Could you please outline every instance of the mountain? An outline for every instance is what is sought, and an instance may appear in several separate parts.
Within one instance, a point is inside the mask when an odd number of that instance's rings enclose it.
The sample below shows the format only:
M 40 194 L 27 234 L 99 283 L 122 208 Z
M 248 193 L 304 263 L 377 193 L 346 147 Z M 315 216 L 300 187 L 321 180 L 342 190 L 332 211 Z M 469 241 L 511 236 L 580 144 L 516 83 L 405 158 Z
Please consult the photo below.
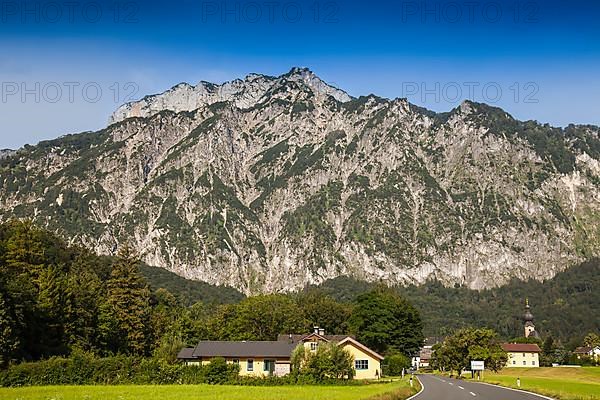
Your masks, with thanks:
M 309 70 L 305 68 L 294 68 L 287 74 L 278 78 L 256 74 L 250 74 L 243 80 L 239 79 L 219 85 L 203 81 L 196 86 L 192 86 L 186 83 L 181 83 L 161 94 L 148 96 L 139 101 L 125 104 L 115 111 L 111 117 L 109 123 L 116 123 L 132 117 L 149 117 L 165 110 L 169 110 L 174 112 L 193 111 L 212 104 L 223 102 L 230 102 L 238 108 L 247 109 L 256 105 L 269 91 L 276 90 L 285 82 L 293 82 L 301 86 L 305 86 L 315 93 L 322 95 L 329 95 L 341 102 L 351 101 L 351 97 L 346 93 L 327 84 Z
M 6 149 L 0 149 L 0 160 L 4 158 L 6 158 L 14 154 L 15 152 L 14 150 Z
M 514 278 L 544 280 L 578 262 L 600 255 L 600 127 L 573 125 L 561 129 L 531 121 L 518 121 L 499 108 L 468 101 L 447 113 L 437 114 L 411 104 L 405 99 L 385 99 L 373 95 L 355 98 L 327 84 L 307 69 L 295 68 L 278 78 L 255 74 L 221 85 L 202 82 L 195 86 L 180 84 L 165 92 L 120 107 L 105 130 L 66 136 L 23 148 L 0 160 L 0 219 L 27 218 L 101 254 L 113 255 L 119 244 L 128 241 L 141 253 L 144 261 L 190 279 L 234 287 L 246 293 L 294 290 L 340 276 L 395 284 L 420 284 L 432 277 L 449 286 L 460 285 L 478 289 L 500 286 Z

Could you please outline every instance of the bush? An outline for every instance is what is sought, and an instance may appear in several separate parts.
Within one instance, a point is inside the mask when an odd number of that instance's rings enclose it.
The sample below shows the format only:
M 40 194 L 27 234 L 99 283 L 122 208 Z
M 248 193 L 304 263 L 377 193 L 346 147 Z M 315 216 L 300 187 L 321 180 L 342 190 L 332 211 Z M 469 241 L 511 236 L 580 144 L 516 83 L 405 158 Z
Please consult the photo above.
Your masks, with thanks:
M 355 372 L 353 364 L 353 358 L 351 354 L 334 343 L 329 343 L 325 344 L 320 344 L 315 352 L 307 351 L 301 343 L 292 353 L 291 365 L 294 377 L 300 380 L 307 380 L 320 383 L 329 380 L 335 380 L 350 379 L 354 376 Z
M 383 361 L 382 368 L 382 372 L 384 376 L 400 376 L 403 369 L 408 369 L 411 365 L 409 358 L 402 354 L 396 354 L 386 357 Z
M 572 365 L 589 366 L 595 366 L 597 361 L 593 358 L 589 356 L 585 355 L 578 356 L 574 354 L 572 354 L 568 359 L 568 364 Z
M 139 364 L 137 372 L 133 378 L 134 382 L 138 384 L 176 384 L 181 380 L 181 376 L 182 369 L 186 367 L 181 364 L 170 364 L 161 360 L 155 359 L 143 359 Z
M 224 358 L 220 357 L 217 357 L 212 359 L 210 363 L 206 365 L 205 370 L 206 382 L 210 384 L 223 384 L 234 381 L 238 378 L 239 372 L 239 365 L 233 364 L 228 364 Z

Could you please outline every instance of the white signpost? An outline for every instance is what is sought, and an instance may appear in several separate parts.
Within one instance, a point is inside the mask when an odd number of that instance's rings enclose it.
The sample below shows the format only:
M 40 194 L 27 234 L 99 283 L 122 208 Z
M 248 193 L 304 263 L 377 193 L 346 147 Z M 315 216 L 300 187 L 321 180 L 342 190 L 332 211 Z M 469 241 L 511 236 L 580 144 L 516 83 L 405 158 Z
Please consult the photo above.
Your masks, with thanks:
M 479 381 L 482 372 L 484 371 L 485 367 L 484 361 L 471 361 L 471 369 L 472 373 L 476 371 L 477 371 L 477 377 Z
M 484 361 L 471 361 L 471 370 L 474 371 L 483 371 L 485 368 Z

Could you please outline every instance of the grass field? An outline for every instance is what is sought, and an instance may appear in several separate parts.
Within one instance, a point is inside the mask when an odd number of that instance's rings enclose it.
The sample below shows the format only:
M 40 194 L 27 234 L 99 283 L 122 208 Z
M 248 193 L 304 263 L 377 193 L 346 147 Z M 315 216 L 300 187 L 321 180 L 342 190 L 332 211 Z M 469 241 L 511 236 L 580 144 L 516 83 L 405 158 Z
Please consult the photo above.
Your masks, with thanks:
M 157 400 L 200 400 L 204 399 L 217 400 L 356 400 L 366 399 L 387 400 L 396 400 L 405 399 L 416 391 L 408 387 L 408 381 L 406 380 L 387 383 L 353 386 L 285 386 L 267 387 L 257 386 L 179 385 L 148 386 L 54 386 L 11 388 L 0 388 L 0 399 L 5 400 Z
M 600 400 L 600 367 L 566 368 L 556 367 L 558 368 L 508 368 L 503 370 L 498 374 L 486 372 L 484 376 L 484 381 L 510 387 L 517 388 L 516 380 L 518 376 L 521 381 L 521 389 L 543 394 L 557 399 L 566 400 Z

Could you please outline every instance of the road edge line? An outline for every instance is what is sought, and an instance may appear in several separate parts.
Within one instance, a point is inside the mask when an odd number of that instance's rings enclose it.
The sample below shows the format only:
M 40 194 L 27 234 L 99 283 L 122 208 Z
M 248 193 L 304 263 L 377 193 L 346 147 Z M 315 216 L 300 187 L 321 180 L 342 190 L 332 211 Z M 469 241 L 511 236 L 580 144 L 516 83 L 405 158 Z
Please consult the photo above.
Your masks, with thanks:
M 540 394 L 537 393 L 524 390 L 507 387 L 502 385 L 489 383 L 485 382 L 472 382 L 475 383 L 482 384 L 490 386 L 497 387 L 518 392 L 529 394 L 543 398 L 547 400 L 555 400 L 557 399 L 553 398 Z
M 417 393 L 406 399 L 407 400 L 411 400 L 415 398 L 420 395 L 423 391 L 424 390 L 424 386 L 422 382 L 420 381 L 419 377 L 415 375 L 415 377 L 418 381 L 421 387 L 421 390 Z M 550 400 L 555 400 L 553 399 L 552 399 Z

